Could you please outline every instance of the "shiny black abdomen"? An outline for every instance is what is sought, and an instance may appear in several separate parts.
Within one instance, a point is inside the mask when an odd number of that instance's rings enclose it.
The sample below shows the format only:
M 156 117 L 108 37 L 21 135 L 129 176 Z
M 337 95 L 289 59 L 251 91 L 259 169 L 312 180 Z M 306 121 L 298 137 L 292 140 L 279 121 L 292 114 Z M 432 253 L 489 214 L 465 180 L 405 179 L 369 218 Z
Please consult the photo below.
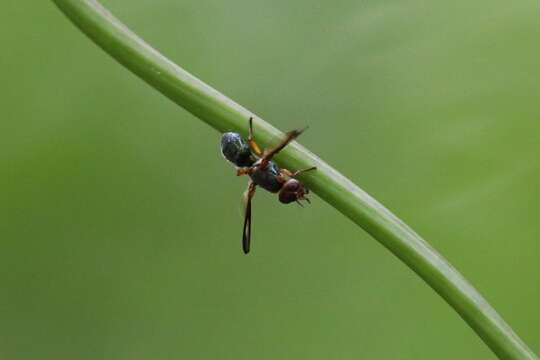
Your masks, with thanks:
M 283 184 L 279 181 L 280 169 L 274 162 L 270 161 L 267 166 L 264 170 L 257 169 L 255 172 L 250 175 L 251 178 L 254 183 L 272 193 L 277 193 L 281 188 Z
M 227 160 L 231 162 L 235 165 L 239 167 L 248 167 L 253 165 L 257 159 L 255 157 L 252 153 L 247 142 L 243 140 L 240 134 L 232 132 L 228 132 L 223 134 L 221 141 L 221 149 L 222 153 Z

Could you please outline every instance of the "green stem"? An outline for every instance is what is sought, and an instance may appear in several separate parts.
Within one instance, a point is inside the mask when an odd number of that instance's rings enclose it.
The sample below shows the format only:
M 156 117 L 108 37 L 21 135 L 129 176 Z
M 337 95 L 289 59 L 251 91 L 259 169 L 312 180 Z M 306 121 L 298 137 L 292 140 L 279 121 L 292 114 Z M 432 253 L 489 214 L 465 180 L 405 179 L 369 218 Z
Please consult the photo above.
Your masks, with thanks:
M 302 168 L 316 165 L 318 170 L 305 175 L 302 180 L 319 196 L 364 229 L 405 263 L 430 285 L 438 294 L 447 301 L 501 359 L 538 359 L 471 284 L 437 252 L 417 234 L 382 205 L 326 163 L 297 143 L 293 143 L 278 156 L 278 162 L 289 168 Z M 236 131 L 246 135 L 249 116 L 254 116 L 254 126 L 260 142 L 266 146 L 273 139 L 283 136 L 280 131 L 193 76 L 166 58 L 139 38 L 95 0 L 53 0 L 60 9 L 92 40 L 123 65 L 163 94 L 220 132 Z

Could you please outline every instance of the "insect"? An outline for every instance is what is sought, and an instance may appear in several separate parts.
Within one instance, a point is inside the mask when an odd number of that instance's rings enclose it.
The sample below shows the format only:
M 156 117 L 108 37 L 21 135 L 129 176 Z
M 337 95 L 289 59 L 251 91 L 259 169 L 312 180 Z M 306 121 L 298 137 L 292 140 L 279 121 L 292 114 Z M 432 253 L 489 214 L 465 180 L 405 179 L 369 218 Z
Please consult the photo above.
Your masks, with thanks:
M 302 206 L 301 200 L 310 201 L 306 196 L 310 191 L 296 178 L 300 174 L 317 169 L 313 167 L 292 172 L 277 165 L 272 159 L 280 151 L 303 132 L 303 130 L 295 130 L 288 132 L 283 140 L 273 148 L 262 150 L 253 138 L 253 117 L 249 118 L 249 132 L 247 141 L 242 138 L 240 134 L 232 132 L 223 133 L 221 140 L 221 151 L 224 157 L 237 167 L 237 176 L 248 175 L 250 179 L 248 186 L 241 199 L 244 206 L 244 219 L 242 243 L 244 254 L 249 253 L 251 238 L 251 201 L 258 186 L 272 193 L 277 193 L 280 202 L 286 204 L 295 202 Z

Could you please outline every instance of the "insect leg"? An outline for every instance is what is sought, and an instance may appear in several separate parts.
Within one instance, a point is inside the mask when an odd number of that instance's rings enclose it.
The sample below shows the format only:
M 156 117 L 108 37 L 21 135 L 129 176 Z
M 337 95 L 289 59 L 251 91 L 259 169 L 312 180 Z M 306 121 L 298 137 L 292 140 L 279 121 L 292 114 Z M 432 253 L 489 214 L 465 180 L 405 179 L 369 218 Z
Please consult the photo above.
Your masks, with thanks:
M 254 118 L 250 117 L 249 122 L 249 129 L 248 138 L 247 140 L 249 145 L 251 149 L 256 155 L 260 157 L 263 156 L 263 152 L 259 146 L 255 141 L 253 135 L 253 119 Z
M 310 171 L 318 169 L 315 167 L 309 167 L 311 168 L 301 169 L 303 170 L 298 170 L 294 172 L 289 176 L 294 177 L 295 177 L 301 174 Z
M 237 176 L 248 175 L 253 173 L 256 169 L 256 167 L 252 167 L 254 166 L 250 167 L 241 167 L 237 169 Z
M 283 168 L 281 168 L 281 172 L 287 176 L 293 178 L 303 173 L 318 169 L 315 167 L 312 167 L 308 168 L 292 172 L 287 169 Z
M 280 169 L 282 174 L 286 175 L 288 177 L 292 177 L 293 173 L 287 169 L 283 168 Z
M 270 160 L 286 146 L 292 141 L 302 134 L 305 129 L 298 130 L 293 130 L 286 133 L 286 137 L 275 147 L 271 149 L 265 151 L 262 158 L 260 166 L 264 169 L 267 165 Z

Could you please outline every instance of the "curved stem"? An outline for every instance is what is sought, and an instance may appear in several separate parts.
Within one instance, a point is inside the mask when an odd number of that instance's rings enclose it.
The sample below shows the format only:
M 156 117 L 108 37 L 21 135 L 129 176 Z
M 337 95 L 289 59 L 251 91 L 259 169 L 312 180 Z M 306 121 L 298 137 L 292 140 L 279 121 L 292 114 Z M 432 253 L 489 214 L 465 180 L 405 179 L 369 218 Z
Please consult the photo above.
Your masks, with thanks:
M 294 141 L 278 157 L 278 162 L 289 168 L 297 169 L 316 166 L 319 170 L 303 175 L 303 181 L 321 198 L 360 226 L 412 269 L 443 298 L 447 301 L 501 359 L 538 359 L 471 284 L 450 264 L 415 232 L 377 201 L 315 155 Z M 262 144 L 267 145 L 271 139 L 283 136 L 281 132 L 252 113 L 193 76 L 169 60 L 138 37 L 95 0 L 52 0 L 85 34 L 114 58 L 157 90 L 220 132 L 235 131 L 247 135 L 249 117 L 254 116 L 254 127 Z

